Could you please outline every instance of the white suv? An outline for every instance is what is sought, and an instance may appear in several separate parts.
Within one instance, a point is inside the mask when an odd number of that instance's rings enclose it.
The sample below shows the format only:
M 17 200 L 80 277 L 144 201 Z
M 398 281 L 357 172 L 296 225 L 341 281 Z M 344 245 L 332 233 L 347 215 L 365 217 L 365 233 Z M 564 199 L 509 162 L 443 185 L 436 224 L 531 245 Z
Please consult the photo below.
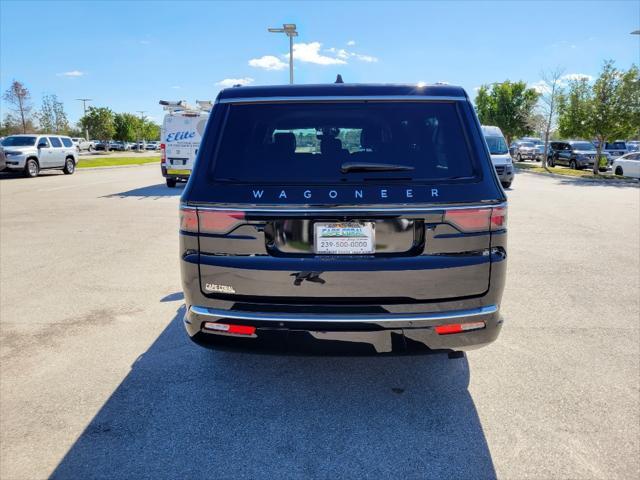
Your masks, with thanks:
M 77 163 L 77 151 L 70 137 L 64 136 L 44 134 L 25 134 L 6 137 L 2 142 L 6 157 L 6 170 L 22 170 L 27 177 L 36 177 L 41 169 L 62 169 L 65 174 L 73 174 Z
M 78 152 L 85 150 L 89 152 L 91 152 L 95 147 L 94 142 L 81 137 L 72 137 L 71 140 L 76 148 L 77 148 Z

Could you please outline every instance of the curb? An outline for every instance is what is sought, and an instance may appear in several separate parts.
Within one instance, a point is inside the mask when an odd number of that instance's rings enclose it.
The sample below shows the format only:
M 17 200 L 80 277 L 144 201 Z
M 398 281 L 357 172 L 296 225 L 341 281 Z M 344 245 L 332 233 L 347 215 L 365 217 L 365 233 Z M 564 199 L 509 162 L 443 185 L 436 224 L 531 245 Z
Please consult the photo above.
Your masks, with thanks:
M 532 171 L 526 168 L 521 168 L 514 166 L 518 173 L 525 173 L 546 176 L 559 179 L 572 181 L 578 183 L 598 184 L 607 185 L 620 185 L 633 186 L 637 187 L 640 186 L 640 180 L 631 179 L 627 180 L 617 180 L 619 179 L 606 180 L 594 178 L 593 179 L 559 174 L 547 172 L 542 172 Z
M 154 166 L 158 165 L 152 162 L 147 162 L 149 163 L 139 164 L 116 165 L 106 166 L 84 167 L 77 167 L 76 172 L 86 171 L 99 170 L 105 169 L 128 168 L 139 167 Z

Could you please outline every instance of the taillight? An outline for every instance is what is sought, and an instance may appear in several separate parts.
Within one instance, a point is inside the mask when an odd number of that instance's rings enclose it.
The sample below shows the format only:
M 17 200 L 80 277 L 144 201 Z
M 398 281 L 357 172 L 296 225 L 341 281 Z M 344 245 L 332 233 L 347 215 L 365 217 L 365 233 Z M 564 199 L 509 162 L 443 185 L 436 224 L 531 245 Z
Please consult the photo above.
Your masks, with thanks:
M 231 211 L 198 210 L 198 214 L 200 233 L 220 234 L 224 234 L 229 232 L 237 226 L 244 223 L 245 216 L 244 212 Z
M 186 206 L 180 208 L 180 229 L 185 232 L 211 234 L 224 234 L 229 232 L 239 225 L 244 223 L 245 217 L 244 212 L 238 211 L 226 211 L 204 210 Z
M 163 142 L 160 146 L 161 152 L 161 164 L 165 164 L 166 162 L 166 146 Z
M 185 232 L 198 233 L 198 221 L 197 212 L 196 208 L 186 207 L 181 207 L 179 212 L 180 216 L 180 230 Z
M 475 232 L 500 230 L 506 228 L 506 223 L 507 207 L 485 208 L 454 209 L 445 211 L 444 221 L 452 225 L 463 232 Z

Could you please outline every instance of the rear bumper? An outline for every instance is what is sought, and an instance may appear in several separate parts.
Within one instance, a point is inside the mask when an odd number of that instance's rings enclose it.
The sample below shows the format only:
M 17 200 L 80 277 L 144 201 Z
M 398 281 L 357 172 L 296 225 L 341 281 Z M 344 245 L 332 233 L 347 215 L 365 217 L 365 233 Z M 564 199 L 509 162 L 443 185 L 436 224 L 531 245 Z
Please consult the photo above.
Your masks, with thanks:
M 194 306 L 189 307 L 184 319 L 186 330 L 193 341 L 204 346 L 253 349 L 282 352 L 316 354 L 338 354 L 423 353 L 472 350 L 493 342 L 500 332 L 502 322 L 497 305 L 489 305 L 470 309 L 406 314 L 389 313 L 379 314 L 317 314 L 228 310 Z M 226 323 L 256 327 L 254 335 L 236 335 L 204 328 L 206 322 Z M 440 336 L 434 329 L 438 325 L 471 323 L 484 322 L 484 328 Z

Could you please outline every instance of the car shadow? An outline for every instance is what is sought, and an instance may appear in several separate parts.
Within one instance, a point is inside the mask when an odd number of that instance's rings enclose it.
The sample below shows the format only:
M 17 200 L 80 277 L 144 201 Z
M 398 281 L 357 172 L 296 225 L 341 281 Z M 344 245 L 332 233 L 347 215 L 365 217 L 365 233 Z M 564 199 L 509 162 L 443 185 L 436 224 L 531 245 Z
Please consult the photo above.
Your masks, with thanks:
M 2 171 L 0 174 L 0 181 L 4 180 L 27 179 L 22 171 Z M 27 180 L 36 180 L 39 178 L 43 178 L 55 176 L 64 175 L 63 170 L 45 170 L 39 172 L 38 176 L 34 178 L 30 178 Z
M 529 171 L 525 168 L 521 168 L 516 171 L 518 175 L 522 174 L 535 175 L 558 180 L 561 185 L 588 186 L 605 186 L 619 188 L 638 188 L 640 185 L 640 180 L 606 179 L 572 177 L 558 174 L 549 174 L 533 172 Z
M 391 357 L 308 357 L 205 350 L 189 342 L 182 325 L 183 305 L 156 341 L 133 364 L 130 372 L 100 409 L 52 473 L 54 478 L 362 478 L 496 478 L 496 473 L 474 403 L 468 391 L 469 367 L 466 358 L 449 360 L 446 355 Z
M 152 185 L 117 193 L 110 194 L 102 197 L 103 198 L 113 198 L 142 197 L 167 197 L 180 196 L 184 189 L 185 183 L 180 183 L 174 188 L 167 187 L 163 182 L 162 184 Z

